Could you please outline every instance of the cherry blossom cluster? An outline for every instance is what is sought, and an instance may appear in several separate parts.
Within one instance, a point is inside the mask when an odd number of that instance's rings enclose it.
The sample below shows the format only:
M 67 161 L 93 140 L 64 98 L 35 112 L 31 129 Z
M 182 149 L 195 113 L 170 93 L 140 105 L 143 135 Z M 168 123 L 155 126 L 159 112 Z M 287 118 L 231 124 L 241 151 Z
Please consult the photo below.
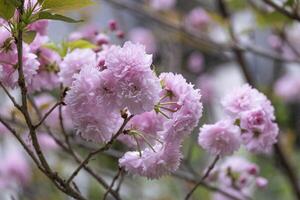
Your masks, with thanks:
M 237 88 L 224 97 L 222 101 L 222 105 L 227 116 L 226 118 L 214 124 L 206 124 L 201 127 L 198 141 L 201 146 L 211 154 L 223 156 L 233 154 L 233 152 L 239 149 L 242 143 L 248 151 L 255 153 L 267 153 L 271 151 L 273 144 L 277 142 L 278 128 L 277 124 L 275 122 L 274 109 L 269 100 L 261 93 L 247 84 Z
M 120 166 L 124 166 L 128 172 L 152 178 L 157 178 L 178 168 L 181 157 L 180 149 L 182 141 L 197 125 L 202 113 L 202 105 L 200 101 L 200 93 L 180 75 L 169 73 L 162 73 L 158 78 L 151 69 L 152 56 L 146 53 L 143 45 L 126 42 L 122 47 L 113 45 L 99 52 L 104 62 L 98 65 L 96 52 L 88 50 L 74 51 L 67 55 L 62 63 L 64 67 L 60 73 L 62 81 L 71 85 L 65 100 L 73 122 L 81 136 L 88 140 L 96 142 L 107 142 L 122 124 L 122 116 L 120 110 L 135 115 L 125 128 L 124 134 L 118 139 L 136 150 L 128 152 L 120 159 Z M 84 59 L 84 63 L 80 62 L 82 54 L 91 60 Z
M 253 192 L 255 187 L 260 189 L 264 189 L 268 185 L 268 181 L 263 177 L 259 176 L 259 168 L 256 164 L 252 163 L 245 159 L 241 157 L 233 156 L 234 157 L 229 157 L 222 163 L 215 167 L 212 173 L 210 174 L 209 179 L 210 182 L 216 182 L 219 188 L 223 189 L 225 191 L 230 194 L 234 197 L 242 200 L 247 199 L 251 196 Z M 216 193 L 212 196 L 214 200 L 228 200 L 232 198 L 230 198 L 220 193 Z

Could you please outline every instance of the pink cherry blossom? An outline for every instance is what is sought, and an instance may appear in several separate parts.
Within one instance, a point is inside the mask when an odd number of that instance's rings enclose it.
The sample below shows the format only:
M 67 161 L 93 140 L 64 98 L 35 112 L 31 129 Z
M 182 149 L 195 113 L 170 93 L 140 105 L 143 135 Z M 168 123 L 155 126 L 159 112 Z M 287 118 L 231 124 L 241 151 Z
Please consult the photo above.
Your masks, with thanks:
M 223 120 L 216 123 L 217 124 L 207 125 L 203 125 L 203 126 L 200 130 L 198 141 L 199 145 L 209 152 L 210 153 L 214 155 L 218 155 L 222 156 L 229 155 L 233 154 L 233 152 L 239 149 L 241 143 L 240 134 L 240 130 L 238 126 L 231 124 L 233 123 L 229 120 Z

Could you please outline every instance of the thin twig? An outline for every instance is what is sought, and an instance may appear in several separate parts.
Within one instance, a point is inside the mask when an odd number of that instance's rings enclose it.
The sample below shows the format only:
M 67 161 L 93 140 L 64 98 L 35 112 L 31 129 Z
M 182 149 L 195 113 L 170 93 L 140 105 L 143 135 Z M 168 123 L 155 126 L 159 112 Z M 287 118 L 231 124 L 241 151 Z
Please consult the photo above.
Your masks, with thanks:
M 35 129 L 39 127 L 47 118 L 56 108 L 62 104 L 62 102 L 58 102 L 50 109 L 49 110 L 41 119 L 41 120 L 35 125 L 34 126 Z
M 186 195 L 185 200 L 188 200 L 192 195 L 195 190 L 201 185 L 202 185 L 204 180 L 208 177 L 210 173 L 213 169 L 220 157 L 221 156 L 217 155 L 211 164 L 210 164 L 205 173 L 201 178 L 201 180 L 194 186 L 190 192 Z
M 274 1 L 270 0 L 263 0 L 265 3 L 275 9 L 275 10 L 288 17 L 295 20 L 300 21 L 300 15 L 299 17 L 298 13 L 289 11 L 290 10 L 287 10 L 276 3 Z
M 127 118 L 126 118 L 116 134 L 112 136 L 112 138 L 102 147 L 90 153 L 89 154 L 84 160 L 78 167 L 71 175 L 67 181 L 67 183 L 70 183 L 73 179 L 79 172 L 89 161 L 92 157 L 99 153 L 107 150 L 111 147 L 113 143 L 117 138 L 117 137 L 123 133 L 123 129 L 124 129 L 126 125 L 133 116 L 134 115 L 132 115 Z
M 113 179 L 109 187 L 105 193 L 103 197 L 103 200 L 107 200 L 106 199 L 110 191 L 113 187 L 115 183 L 118 179 L 122 173 L 123 172 L 123 168 L 119 168 L 118 172 Z

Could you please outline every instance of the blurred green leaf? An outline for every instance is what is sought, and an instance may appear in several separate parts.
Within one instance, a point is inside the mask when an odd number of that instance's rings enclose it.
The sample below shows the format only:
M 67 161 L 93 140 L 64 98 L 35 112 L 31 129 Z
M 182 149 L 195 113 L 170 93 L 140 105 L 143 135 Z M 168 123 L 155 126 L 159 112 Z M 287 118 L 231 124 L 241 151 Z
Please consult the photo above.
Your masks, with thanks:
M 280 13 L 276 12 L 265 13 L 257 12 L 256 13 L 256 20 L 258 25 L 263 28 L 272 26 L 273 27 L 282 27 L 282 26 L 292 22 L 292 20 L 285 16 Z
M 228 0 L 228 4 L 231 9 L 236 10 L 240 10 L 245 9 L 247 5 L 247 1 L 245 0 Z
M 88 41 L 84 40 L 78 40 L 69 42 L 68 43 L 67 45 L 68 47 L 72 52 L 75 49 L 93 48 L 97 47 L 96 46 Z
M 35 31 L 26 31 L 28 32 L 24 32 L 23 36 L 23 40 L 28 44 L 29 44 L 35 39 L 36 33 Z
M 45 9 L 49 9 L 53 11 L 63 11 L 74 10 L 92 5 L 94 4 L 94 2 L 90 0 L 44 0 L 42 6 Z
M 15 7 L 11 1 L 9 0 L 0 0 L 0 17 L 4 18 L 4 19 L 8 20 L 13 17 L 13 16 L 15 12 Z
M 55 20 L 62 21 L 70 23 L 75 23 L 82 22 L 82 20 L 76 20 L 69 17 L 58 14 L 53 14 L 49 12 L 43 11 L 38 14 L 38 19 L 42 19 Z

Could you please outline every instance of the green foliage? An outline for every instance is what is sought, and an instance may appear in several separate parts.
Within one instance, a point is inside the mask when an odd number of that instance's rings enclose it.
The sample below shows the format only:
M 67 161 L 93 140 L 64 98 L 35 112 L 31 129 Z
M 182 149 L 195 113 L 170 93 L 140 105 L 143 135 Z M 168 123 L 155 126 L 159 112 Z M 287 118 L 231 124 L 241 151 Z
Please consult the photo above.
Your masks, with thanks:
M 68 47 L 72 52 L 75 49 L 79 48 L 80 49 L 89 48 L 93 48 L 97 47 L 93 44 L 85 40 L 78 40 L 74 41 L 68 42 Z
M 272 26 L 273 27 L 279 27 L 279 28 L 287 24 L 292 22 L 292 20 L 278 12 L 274 12 L 266 13 L 256 12 L 256 20 L 258 25 L 263 28 Z
M 45 10 L 46 9 L 56 12 L 66 11 L 70 10 L 74 10 L 88 6 L 93 5 L 94 3 L 93 1 L 89 0 L 42 0 L 39 1 L 42 2 L 42 6 Z
M 60 56 L 64 57 L 67 53 L 68 51 L 72 51 L 76 49 L 94 48 L 96 47 L 96 46 L 88 41 L 84 40 L 75 40 L 77 41 L 64 42 L 60 45 L 57 45 L 53 43 L 49 43 L 44 45 L 44 47 L 48 48 L 60 54 Z
M 236 10 L 240 10 L 245 9 L 247 5 L 247 1 L 245 0 L 228 0 L 228 4 L 231 9 Z
M 9 0 L 0 0 L 0 17 L 4 18 L 4 19 L 8 20 L 13 17 L 14 13 L 15 13 L 16 5 L 15 6 L 16 1 L 14 0 L 13 1 Z
M 71 23 L 75 23 L 82 22 L 82 20 L 76 20 L 69 17 L 58 14 L 54 14 L 46 11 L 43 11 L 38 14 L 38 18 L 39 20 L 43 19 L 52 20 L 57 20 L 66 22 Z
M 28 44 L 29 44 L 35 39 L 36 33 L 35 31 L 26 31 L 28 32 L 24 32 L 23 35 L 23 40 Z

